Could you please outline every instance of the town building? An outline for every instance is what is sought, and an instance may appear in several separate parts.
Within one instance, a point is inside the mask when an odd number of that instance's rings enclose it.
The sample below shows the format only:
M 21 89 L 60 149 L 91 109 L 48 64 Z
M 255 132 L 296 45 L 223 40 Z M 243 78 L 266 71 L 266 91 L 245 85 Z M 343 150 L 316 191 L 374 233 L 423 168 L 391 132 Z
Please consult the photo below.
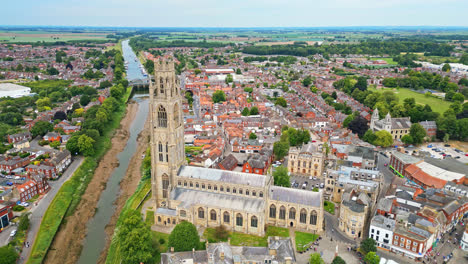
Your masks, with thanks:
M 31 91 L 31 88 L 11 83 L 0 83 L 0 98 L 6 97 L 17 98 L 25 96 L 29 96 Z
M 322 193 L 275 186 L 271 176 L 214 169 L 199 167 L 187 166 L 184 153 L 184 127 L 182 123 L 182 96 L 175 74 L 173 61 L 159 61 L 155 62 L 155 82 L 151 84 L 150 91 L 151 126 L 152 190 L 152 199 L 156 208 L 155 215 L 156 225 L 167 226 L 173 226 L 182 221 L 188 221 L 198 226 L 211 227 L 222 225 L 233 231 L 263 236 L 266 224 L 287 227 L 294 227 L 299 229 L 321 233 L 323 229 L 323 202 Z
M 0 203 L 0 230 L 6 227 L 10 224 L 10 221 L 13 217 L 13 212 L 12 208 L 14 204 L 10 203 Z
M 364 232 L 364 228 L 366 225 L 367 216 L 370 211 L 370 207 L 372 206 L 370 197 L 367 194 L 358 192 L 353 190 L 342 195 L 342 199 L 340 208 L 339 225 L 339 229 L 342 231 L 348 236 L 352 238 L 361 238 Z
M 322 177 L 324 161 L 324 149 L 317 143 L 309 143 L 300 147 L 290 148 L 288 158 L 288 169 L 291 174 L 296 174 L 302 176 L 309 177 Z
M 385 130 L 389 132 L 394 140 L 400 140 L 404 135 L 409 134 L 410 129 L 412 124 L 409 117 L 395 118 L 391 117 L 389 112 L 384 119 L 380 120 L 379 115 L 378 109 L 376 108 L 373 113 L 371 118 L 370 127 L 371 130 L 376 131 Z
M 228 243 L 207 243 L 206 250 L 202 250 L 194 251 L 161 253 L 161 264 L 180 264 L 195 263 L 218 264 L 230 264 L 253 263 L 267 263 L 288 264 L 292 264 L 296 263 L 296 259 L 294 249 L 290 238 L 268 237 L 268 247 L 257 247 L 233 246 Z

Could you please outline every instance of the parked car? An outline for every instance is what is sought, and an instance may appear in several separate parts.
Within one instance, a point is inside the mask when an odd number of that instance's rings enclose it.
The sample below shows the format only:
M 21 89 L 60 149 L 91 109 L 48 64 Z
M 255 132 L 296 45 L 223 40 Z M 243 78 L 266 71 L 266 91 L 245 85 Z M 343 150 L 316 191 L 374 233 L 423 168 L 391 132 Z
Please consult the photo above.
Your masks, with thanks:
M 313 177 L 314 182 L 316 179 L 317 181 L 317 177 Z
M 12 186 L 14 184 L 12 182 L 8 182 L 6 183 L 8 186 Z
M 324 188 L 324 183 L 320 183 L 320 188 Z
M 452 145 L 448 144 L 443 145 L 446 147 L 450 147 Z
M 10 237 L 14 237 L 16 234 L 17 230 L 16 229 L 12 231 L 11 230 Z
M 314 187 L 319 188 L 320 185 L 318 183 L 314 185 L 316 186 Z

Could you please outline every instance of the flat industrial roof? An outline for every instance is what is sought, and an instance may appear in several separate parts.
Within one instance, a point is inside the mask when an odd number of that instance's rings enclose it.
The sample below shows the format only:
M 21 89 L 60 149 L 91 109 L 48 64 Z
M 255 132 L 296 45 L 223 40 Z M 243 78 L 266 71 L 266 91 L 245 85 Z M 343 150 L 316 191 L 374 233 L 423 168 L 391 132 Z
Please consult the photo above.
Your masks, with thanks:
M 31 88 L 24 86 L 19 85 L 12 83 L 0 83 L 0 92 L 5 91 L 3 92 L 10 91 L 14 91 L 27 89 L 31 90 Z

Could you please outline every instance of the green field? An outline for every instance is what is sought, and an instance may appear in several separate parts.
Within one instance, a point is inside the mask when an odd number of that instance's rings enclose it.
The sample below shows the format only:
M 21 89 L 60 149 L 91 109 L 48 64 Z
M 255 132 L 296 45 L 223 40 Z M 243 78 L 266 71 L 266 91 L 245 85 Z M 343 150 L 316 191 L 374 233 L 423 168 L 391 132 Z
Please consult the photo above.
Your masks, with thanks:
M 65 41 L 78 40 L 106 40 L 109 33 L 105 32 L 90 32 L 76 33 L 66 32 L 44 31 L 0 31 L 0 43 L 3 42 L 7 43 L 9 42 L 13 43 L 22 42 L 36 42 L 40 41 L 47 42 Z
M 299 251 L 304 251 L 309 243 L 314 241 L 320 236 L 316 234 L 314 234 L 297 231 L 295 232 L 296 240 L 296 250 Z
M 436 98 L 431 96 L 427 96 L 423 94 L 415 92 L 409 89 L 405 88 L 386 88 L 378 89 L 369 87 L 368 89 L 372 91 L 382 92 L 385 91 L 392 91 L 398 95 L 400 103 L 402 103 L 404 99 L 409 98 L 414 98 L 417 104 L 425 105 L 427 104 L 431 107 L 433 111 L 442 114 L 448 109 L 451 103 L 442 99 Z
M 386 61 L 389 65 L 395 65 L 399 64 L 392 59 L 394 58 L 372 58 L 370 59 L 375 61 L 378 60 L 382 60 Z
M 289 237 L 289 229 L 285 228 L 272 226 L 268 226 L 266 232 L 265 236 L 258 236 L 241 233 L 235 232 L 229 232 L 229 236 L 231 240 L 231 245 L 238 246 L 266 247 L 268 244 L 268 237 L 273 236 L 285 237 Z M 222 242 L 219 240 L 215 237 L 215 228 L 206 228 L 203 236 L 206 240 L 214 242 Z M 221 241 L 227 242 L 227 239 Z

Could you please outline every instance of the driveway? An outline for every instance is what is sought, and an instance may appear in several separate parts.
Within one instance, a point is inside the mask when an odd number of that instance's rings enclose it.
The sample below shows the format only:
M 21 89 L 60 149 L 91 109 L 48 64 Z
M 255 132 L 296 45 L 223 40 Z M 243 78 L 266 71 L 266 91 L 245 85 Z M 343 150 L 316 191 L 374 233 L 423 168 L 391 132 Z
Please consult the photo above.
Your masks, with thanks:
M 49 182 L 51 189 L 40 201 L 37 206 L 32 205 L 30 220 L 30 227 L 27 234 L 27 240 L 32 246 L 40 226 L 42 218 L 45 212 L 49 206 L 51 202 L 55 197 L 58 191 L 65 181 L 66 182 L 81 164 L 85 158 L 81 157 L 75 157 L 74 160 L 63 174 L 57 181 L 51 181 Z M 31 247 L 28 248 L 24 247 L 19 259 L 18 263 L 24 263 L 30 255 Z
M 10 223 L 10 225 L 5 228 L 0 234 L 0 247 L 2 247 L 6 245 L 10 242 L 10 233 L 15 229 L 17 229 L 17 226 Z

